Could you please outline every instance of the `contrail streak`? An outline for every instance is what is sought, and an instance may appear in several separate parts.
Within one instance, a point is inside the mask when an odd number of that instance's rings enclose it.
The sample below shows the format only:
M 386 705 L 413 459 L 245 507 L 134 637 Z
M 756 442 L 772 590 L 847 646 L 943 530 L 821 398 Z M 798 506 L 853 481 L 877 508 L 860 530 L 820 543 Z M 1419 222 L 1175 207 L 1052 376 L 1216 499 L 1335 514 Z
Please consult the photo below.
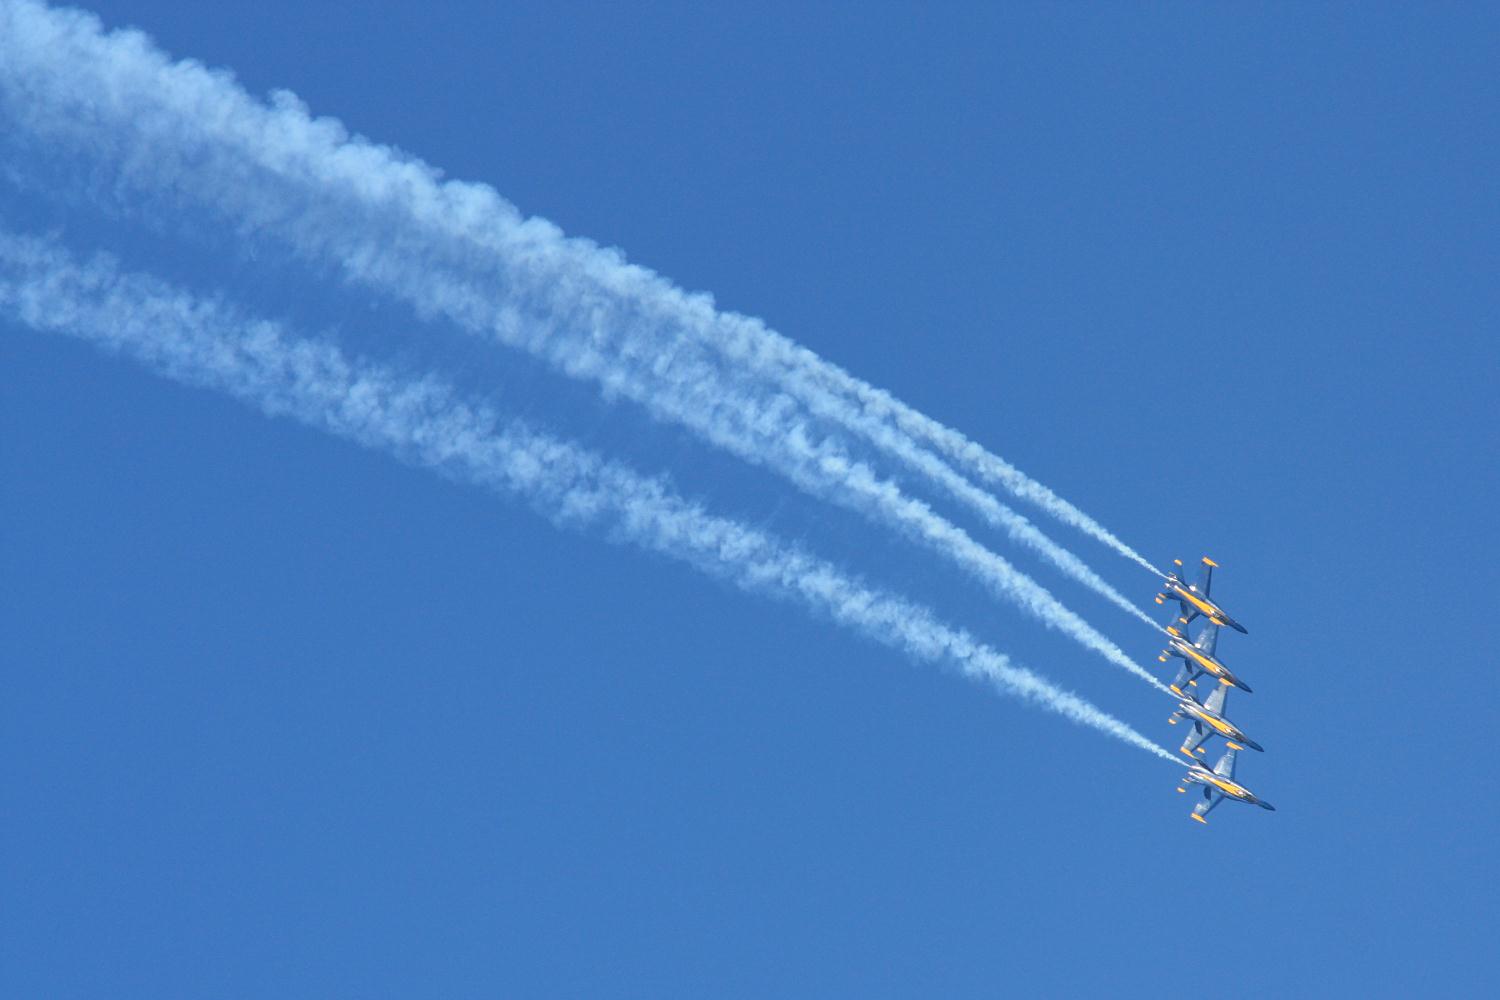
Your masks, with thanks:
M 710 513 L 674 493 L 664 480 L 648 478 L 568 442 L 501 419 L 486 407 L 467 403 L 435 378 L 408 379 L 391 370 L 350 360 L 333 346 L 289 337 L 277 323 L 245 316 L 221 301 L 197 298 L 153 278 L 122 272 L 104 255 L 80 265 L 55 244 L 0 232 L 0 308 L 37 330 L 74 336 L 124 354 L 178 381 L 224 391 L 274 416 L 285 416 L 508 496 L 519 496 L 560 524 L 601 529 L 610 536 L 680 560 L 751 591 L 794 601 L 919 659 L 945 663 L 976 679 L 1177 764 L 1172 755 L 1127 725 L 933 617 L 927 609 L 859 583 L 831 565 L 754 528 Z
M 775 343 L 760 322 L 717 312 L 706 296 L 693 296 L 585 240 L 567 239 L 545 220 L 525 219 L 487 186 L 438 182 L 432 169 L 350 136 L 330 119 L 313 120 L 291 94 L 275 94 L 271 108 L 256 102 L 228 77 L 187 62 L 172 63 L 142 35 L 130 32 L 105 35 L 89 15 L 12 0 L 3 7 L 9 22 L 0 33 L 0 96 L 9 118 L 51 141 L 68 144 L 113 166 L 123 185 L 190 198 L 236 222 L 247 234 L 275 233 L 308 259 L 334 262 L 353 280 L 406 301 L 424 316 L 443 316 L 463 329 L 533 353 L 572 377 L 596 382 L 607 395 L 630 398 L 660 420 L 681 424 L 747 461 L 773 469 L 810 494 L 859 512 L 946 556 L 1004 599 L 1162 691 L 1164 687 L 1120 648 L 1011 563 L 853 456 L 815 421 L 808 421 L 784 387 L 752 379 L 756 366 L 726 367 L 721 356 L 754 357 Z M 863 431 L 1057 565 L 1154 628 L 1154 623 L 1074 556 L 933 456 L 882 425 L 869 424 Z M 824 418 L 855 412 L 823 393 L 811 411 Z
M 1000 486 L 1014 496 L 1032 504 L 1066 524 L 1099 541 L 1161 578 L 1166 574 L 1084 512 L 981 445 L 822 358 L 783 335 L 767 329 L 763 331 L 763 364 L 780 366 L 786 379 L 817 413 L 824 405 L 840 410 L 838 421 L 874 440 L 925 473 L 996 524 L 1005 525 L 1003 516 L 993 516 L 986 508 L 998 502 L 984 491 L 947 483 L 950 476 L 963 480 L 953 469 L 913 443 L 917 441 L 927 442 L 982 480 Z M 1065 571 L 1150 624 L 1152 620 L 1102 580 L 1096 584 L 1068 567 L 1041 542 L 1030 543 Z M 1062 558 L 1077 559 L 1057 546 Z

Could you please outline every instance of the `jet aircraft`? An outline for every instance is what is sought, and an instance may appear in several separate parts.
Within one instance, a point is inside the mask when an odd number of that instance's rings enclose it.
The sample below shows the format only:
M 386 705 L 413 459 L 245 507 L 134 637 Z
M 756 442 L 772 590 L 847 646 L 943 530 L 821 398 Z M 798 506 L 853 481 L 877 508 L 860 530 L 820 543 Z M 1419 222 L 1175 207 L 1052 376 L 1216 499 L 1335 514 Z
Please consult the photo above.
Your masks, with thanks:
M 1179 706 L 1168 722 L 1175 725 L 1180 719 L 1191 719 L 1193 726 L 1179 751 L 1185 755 L 1196 760 L 1194 755 L 1204 752 L 1202 745 L 1211 737 L 1216 735 L 1225 737 L 1229 749 L 1236 750 L 1248 747 L 1257 751 L 1264 751 L 1260 745 L 1246 736 L 1239 728 L 1225 717 L 1224 708 L 1228 687 L 1221 684 L 1214 689 L 1201 704 L 1190 694 L 1182 694 Z
M 1211 771 L 1204 763 L 1194 761 L 1177 791 L 1184 794 L 1188 784 L 1201 784 L 1203 799 L 1196 804 L 1191 815 L 1194 820 L 1207 824 L 1206 815 L 1226 798 L 1258 805 L 1264 809 L 1274 811 L 1275 807 L 1259 798 L 1234 780 L 1236 749 L 1228 749 Z
M 1179 618 L 1165 628 L 1168 636 L 1168 648 L 1157 658 L 1164 663 L 1170 656 L 1184 660 L 1184 665 L 1170 687 L 1173 693 L 1182 696 L 1187 685 L 1196 686 L 1197 677 L 1208 674 L 1216 678 L 1223 684 L 1233 685 L 1251 694 L 1252 688 L 1228 669 L 1216 656 L 1215 652 L 1220 626 L 1210 622 L 1205 624 L 1196 641 L 1189 642 L 1187 620 Z
M 1210 599 L 1212 571 L 1218 564 L 1206 556 L 1202 560 L 1198 584 L 1186 584 L 1179 575 L 1182 571 L 1182 560 L 1174 560 L 1175 570 L 1167 577 L 1163 593 L 1157 594 L 1156 603 L 1161 604 L 1170 599 L 1175 600 L 1181 605 L 1183 618 L 1190 622 L 1199 615 L 1206 615 L 1215 625 L 1231 627 L 1242 633 L 1248 634 L 1248 630 L 1228 615 L 1217 603 Z

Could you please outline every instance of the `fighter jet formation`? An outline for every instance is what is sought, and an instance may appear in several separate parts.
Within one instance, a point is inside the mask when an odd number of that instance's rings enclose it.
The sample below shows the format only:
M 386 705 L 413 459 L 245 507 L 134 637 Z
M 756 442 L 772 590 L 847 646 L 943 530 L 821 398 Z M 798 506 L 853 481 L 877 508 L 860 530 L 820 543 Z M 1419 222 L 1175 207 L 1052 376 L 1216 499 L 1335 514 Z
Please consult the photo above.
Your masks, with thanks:
M 1186 784 L 1197 784 L 1203 786 L 1203 799 L 1196 804 L 1191 814 L 1191 818 L 1201 823 L 1207 824 L 1205 816 L 1223 800 L 1228 798 L 1257 805 L 1264 809 L 1274 811 L 1274 806 L 1256 796 L 1234 780 L 1237 749 L 1228 749 L 1211 771 L 1203 763 L 1195 761 L 1190 767 L 1182 785 L 1177 788 L 1178 792 L 1186 792 Z
M 1167 576 L 1164 592 L 1156 596 L 1156 603 L 1161 604 L 1170 599 L 1176 600 L 1181 607 L 1184 620 L 1190 622 L 1200 615 L 1207 616 L 1215 626 L 1229 626 L 1246 635 L 1249 630 L 1226 614 L 1221 607 L 1209 597 L 1213 570 L 1218 564 L 1206 556 L 1202 560 L 1198 584 L 1186 585 L 1178 575 L 1182 568 L 1181 560 L 1174 560 L 1175 569 Z
M 1176 679 L 1170 686 L 1174 694 L 1182 695 L 1184 685 L 1197 686 L 1197 678 L 1205 674 L 1251 694 L 1252 690 L 1246 683 L 1235 676 L 1215 655 L 1220 626 L 1210 623 L 1206 625 L 1194 643 L 1187 640 L 1187 619 L 1179 618 L 1165 628 L 1168 638 L 1168 647 L 1158 659 L 1163 662 L 1172 657 L 1183 659 L 1184 664 Z
M 1176 791 L 1186 794 L 1190 785 L 1201 789 L 1201 796 L 1190 815 L 1193 820 L 1207 824 L 1207 814 L 1226 799 L 1250 803 L 1274 812 L 1274 806 L 1260 799 L 1234 779 L 1238 751 L 1245 749 L 1264 750 L 1224 713 L 1230 686 L 1250 693 L 1252 688 L 1229 669 L 1218 656 L 1217 645 L 1221 629 L 1226 626 L 1248 635 L 1248 630 L 1229 615 L 1211 596 L 1212 573 L 1218 564 L 1204 556 L 1197 583 L 1187 585 L 1181 577 L 1182 561 L 1174 560 L 1176 569 L 1167 576 L 1164 591 L 1155 597 L 1158 604 L 1175 601 L 1181 610 L 1164 629 L 1169 643 L 1158 659 L 1163 663 L 1175 658 L 1183 663 L 1170 688 L 1179 703 L 1168 723 L 1188 723 L 1188 730 L 1179 751 L 1193 762 Z M 1200 758 L 1212 737 L 1223 737 L 1227 748 L 1212 770 Z M 1198 697 L 1199 680 L 1207 677 L 1219 681 L 1205 697 Z M 1190 638 L 1189 627 L 1199 617 L 1206 619 L 1196 638 Z

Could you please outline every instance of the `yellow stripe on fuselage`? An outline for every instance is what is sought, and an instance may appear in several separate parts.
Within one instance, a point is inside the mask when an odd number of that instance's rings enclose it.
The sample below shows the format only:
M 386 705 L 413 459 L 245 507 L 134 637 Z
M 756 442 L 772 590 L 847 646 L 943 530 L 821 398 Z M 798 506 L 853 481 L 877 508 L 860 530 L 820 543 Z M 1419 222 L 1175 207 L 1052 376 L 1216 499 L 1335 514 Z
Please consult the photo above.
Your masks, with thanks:
M 1185 645 L 1186 651 L 1205 668 L 1216 675 L 1223 673 L 1224 669 L 1216 660 L 1204 654 L 1194 646 L 1190 645 Z
M 1195 606 L 1200 612 L 1211 615 L 1216 613 L 1216 609 L 1211 605 L 1204 601 L 1185 589 L 1178 588 L 1177 594 Z
M 1200 708 L 1190 707 L 1189 710 L 1194 717 L 1210 725 L 1222 734 L 1232 734 L 1234 728 L 1221 719 L 1212 715 Z
M 1227 794 L 1237 797 L 1242 797 L 1248 794 L 1246 790 L 1234 783 L 1218 777 L 1211 777 L 1209 780 Z

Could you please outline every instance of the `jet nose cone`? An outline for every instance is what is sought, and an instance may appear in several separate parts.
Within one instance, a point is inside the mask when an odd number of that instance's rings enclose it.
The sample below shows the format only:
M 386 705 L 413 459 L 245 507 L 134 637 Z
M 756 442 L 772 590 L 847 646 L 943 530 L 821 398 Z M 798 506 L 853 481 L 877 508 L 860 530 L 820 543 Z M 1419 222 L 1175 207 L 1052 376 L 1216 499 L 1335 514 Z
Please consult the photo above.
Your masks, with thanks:
M 1236 686 L 1247 693 L 1253 693 L 1253 689 L 1249 685 L 1242 681 L 1236 679 Z
M 1270 811 L 1276 811 L 1276 807 L 1268 802 L 1264 801 L 1259 801 L 1259 805 L 1264 809 Z
M 1242 625 L 1237 622 L 1233 622 L 1232 627 L 1238 631 L 1243 634 L 1248 634 L 1248 629 Z
M 1263 747 L 1256 742 L 1248 739 L 1242 739 L 1241 742 L 1245 745 L 1254 750 L 1260 752 L 1264 752 Z

